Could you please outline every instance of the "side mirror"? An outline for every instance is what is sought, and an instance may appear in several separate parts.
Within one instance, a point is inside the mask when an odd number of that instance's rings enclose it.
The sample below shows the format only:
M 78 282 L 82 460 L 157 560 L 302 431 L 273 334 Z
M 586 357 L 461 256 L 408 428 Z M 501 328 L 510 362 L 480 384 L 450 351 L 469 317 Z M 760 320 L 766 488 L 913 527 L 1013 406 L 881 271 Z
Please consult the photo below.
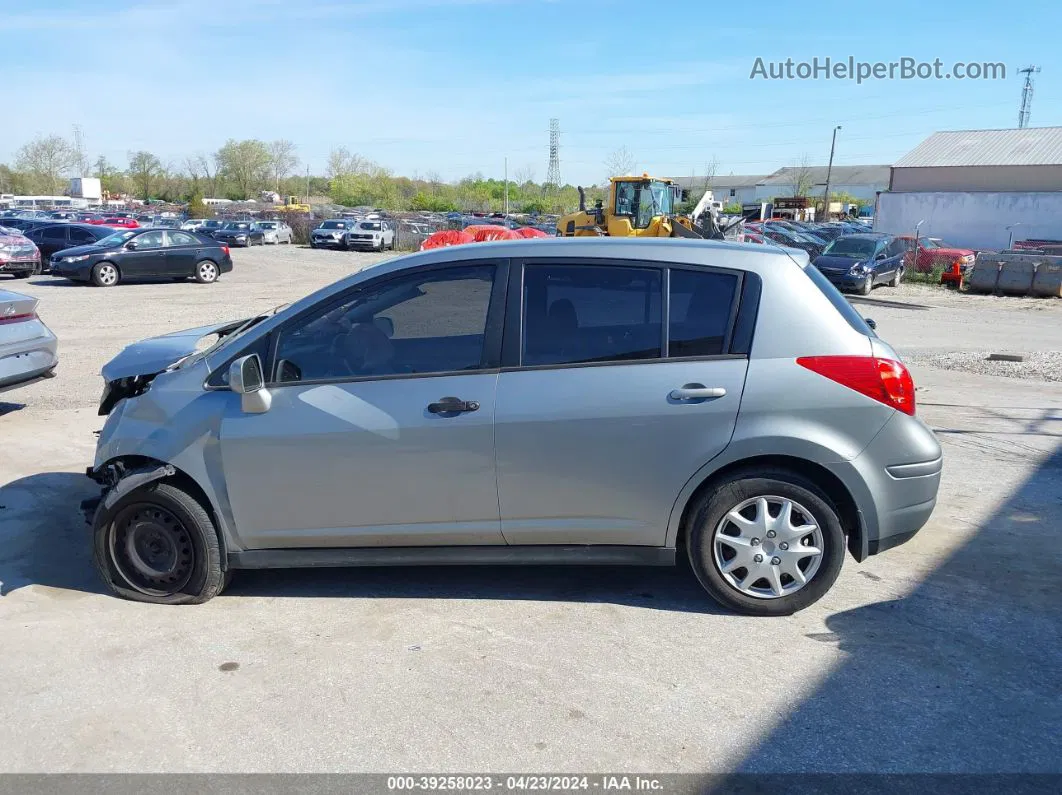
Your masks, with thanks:
M 378 316 L 373 319 L 373 324 L 390 339 L 394 336 L 394 324 L 391 318 L 384 316 Z
M 271 394 L 265 387 L 261 363 L 257 354 L 241 357 L 232 362 L 229 368 L 229 386 L 232 391 L 241 395 L 241 409 L 246 413 L 263 413 L 269 409 L 271 404 Z
M 864 320 L 871 329 L 876 331 L 877 326 L 876 321 L 869 317 L 865 317 Z
M 888 256 L 886 252 L 881 252 L 876 255 L 875 260 L 877 261 L 881 261 L 885 260 L 889 257 Z
M 125 248 L 128 250 L 135 250 L 138 248 L 138 244 L 135 240 L 126 243 Z

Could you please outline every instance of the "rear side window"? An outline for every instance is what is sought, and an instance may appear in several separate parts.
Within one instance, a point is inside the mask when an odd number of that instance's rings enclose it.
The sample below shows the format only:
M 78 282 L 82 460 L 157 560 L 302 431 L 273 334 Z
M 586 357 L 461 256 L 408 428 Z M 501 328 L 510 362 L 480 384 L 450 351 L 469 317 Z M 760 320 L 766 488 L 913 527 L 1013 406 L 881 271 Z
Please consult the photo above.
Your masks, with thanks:
M 97 237 L 87 230 L 76 228 L 71 228 L 69 231 L 69 238 L 71 243 L 78 244 L 90 244 L 96 241 Z
M 660 358 L 662 330 L 662 279 L 660 270 L 612 266 L 527 265 L 525 269 L 523 302 L 524 322 L 522 363 L 529 366 L 639 360 Z
M 42 237 L 44 240 L 55 241 L 61 241 L 66 240 L 67 232 L 66 227 L 50 227 L 44 229 L 42 233 Z
M 862 317 L 836 288 L 815 266 L 808 266 L 803 271 L 827 298 L 834 307 L 845 319 L 853 329 L 868 336 L 876 336 Z
M 704 356 L 719 355 L 724 353 L 739 278 L 734 274 L 672 270 L 670 276 L 668 357 Z

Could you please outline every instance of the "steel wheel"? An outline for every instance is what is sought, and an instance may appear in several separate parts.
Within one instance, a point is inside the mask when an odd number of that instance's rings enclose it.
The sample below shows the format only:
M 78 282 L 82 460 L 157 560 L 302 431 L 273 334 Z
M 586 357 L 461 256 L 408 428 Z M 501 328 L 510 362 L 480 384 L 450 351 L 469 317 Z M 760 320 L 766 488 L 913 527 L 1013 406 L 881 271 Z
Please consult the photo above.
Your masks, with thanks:
M 196 274 L 197 280 L 202 283 L 210 283 L 215 281 L 218 277 L 218 269 L 216 264 L 212 261 L 206 260 L 198 264 Z
M 746 500 L 738 504 L 725 514 L 714 529 L 712 551 L 714 564 L 727 583 L 742 594 L 761 599 L 775 599 L 793 594 L 805 587 L 816 575 L 822 561 L 824 544 L 822 530 L 810 511 L 798 503 L 786 497 L 767 495 Z
M 176 593 L 187 585 L 195 566 L 195 549 L 190 532 L 170 511 L 160 506 L 145 504 L 135 504 L 124 510 L 114 522 L 109 545 L 111 563 L 129 585 L 145 595 L 160 596 Z
M 105 262 L 96 266 L 97 281 L 102 286 L 112 286 L 118 283 L 119 277 L 119 273 L 117 267 L 111 263 Z

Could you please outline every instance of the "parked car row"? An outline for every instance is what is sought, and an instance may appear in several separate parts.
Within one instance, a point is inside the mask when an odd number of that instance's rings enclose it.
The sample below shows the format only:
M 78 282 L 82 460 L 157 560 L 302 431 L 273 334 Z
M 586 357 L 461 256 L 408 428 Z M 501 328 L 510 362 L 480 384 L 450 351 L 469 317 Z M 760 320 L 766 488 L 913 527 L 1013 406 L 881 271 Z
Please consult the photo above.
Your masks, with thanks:
M 324 221 L 310 232 L 310 248 L 332 248 L 342 250 L 362 250 L 381 251 L 394 249 L 396 225 L 393 219 L 370 216 L 358 219 L 335 218 Z

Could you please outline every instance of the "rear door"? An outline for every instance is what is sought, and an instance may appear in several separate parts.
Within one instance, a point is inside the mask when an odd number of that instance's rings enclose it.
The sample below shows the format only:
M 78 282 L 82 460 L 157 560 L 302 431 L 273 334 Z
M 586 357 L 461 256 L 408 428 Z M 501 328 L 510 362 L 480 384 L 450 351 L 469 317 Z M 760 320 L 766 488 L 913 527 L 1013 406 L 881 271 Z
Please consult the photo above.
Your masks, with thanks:
M 166 233 L 167 239 L 165 265 L 167 275 L 174 276 L 191 276 L 194 272 L 195 265 L 205 247 L 199 239 L 189 233 L 177 230 L 170 230 Z
M 43 228 L 39 230 L 35 230 L 33 238 L 41 252 L 42 261 L 47 261 L 51 255 L 58 251 L 69 247 L 68 238 L 68 228 L 64 225 L 57 225 Z
M 747 357 L 729 353 L 742 274 L 731 271 L 667 267 L 654 263 L 528 259 L 515 268 L 510 287 L 502 374 L 499 378 L 495 425 L 501 531 L 509 544 L 579 544 L 664 545 L 670 511 L 683 486 L 697 470 L 726 447 L 733 433 L 747 367 Z

